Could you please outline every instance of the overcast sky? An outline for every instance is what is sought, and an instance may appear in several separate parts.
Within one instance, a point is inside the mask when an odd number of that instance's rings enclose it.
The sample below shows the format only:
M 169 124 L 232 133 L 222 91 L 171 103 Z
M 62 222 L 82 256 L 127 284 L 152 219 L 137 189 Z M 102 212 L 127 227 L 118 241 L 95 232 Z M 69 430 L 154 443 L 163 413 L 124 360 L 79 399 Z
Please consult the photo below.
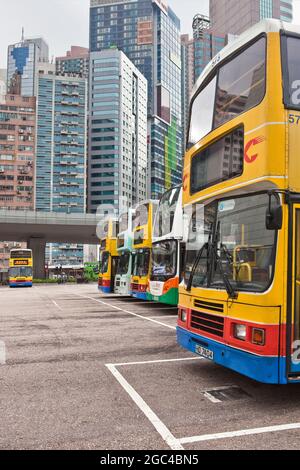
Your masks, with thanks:
M 0 68 L 6 68 L 7 45 L 20 41 L 22 26 L 25 26 L 25 37 L 37 37 L 42 36 L 48 42 L 50 49 L 50 54 L 54 56 L 64 55 L 65 51 L 72 45 L 88 46 L 89 8 L 90 0 L 0 0 Z M 181 19 L 182 23 L 182 32 L 190 32 L 192 19 L 195 13 L 201 13 L 208 14 L 208 0 L 168 0 L 169 4 Z M 300 0 L 294 0 L 295 10 L 295 18 L 294 22 L 300 24 Z

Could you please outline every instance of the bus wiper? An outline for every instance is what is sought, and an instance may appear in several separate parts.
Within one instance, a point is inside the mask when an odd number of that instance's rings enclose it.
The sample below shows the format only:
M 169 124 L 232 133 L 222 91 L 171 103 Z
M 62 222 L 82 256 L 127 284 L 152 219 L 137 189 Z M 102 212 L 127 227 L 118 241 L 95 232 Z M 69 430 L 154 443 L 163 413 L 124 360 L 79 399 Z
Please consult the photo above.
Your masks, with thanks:
M 188 282 L 186 290 L 190 293 L 192 285 L 194 276 L 199 263 L 205 250 L 209 251 L 208 250 L 209 246 L 209 243 L 205 243 L 202 247 L 198 253 L 194 263 L 193 266 Z
M 229 279 L 227 274 L 224 272 L 222 262 L 222 258 L 218 253 L 218 249 L 217 247 L 220 240 L 220 220 L 217 225 L 217 227 L 213 243 L 213 250 L 217 263 L 217 267 L 218 265 L 225 287 L 225 288 L 230 299 L 237 299 L 238 295 L 234 289 Z M 222 244 L 221 245 L 221 253 L 222 251 L 226 254 L 227 262 L 231 261 L 229 252 L 228 251 L 226 247 Z

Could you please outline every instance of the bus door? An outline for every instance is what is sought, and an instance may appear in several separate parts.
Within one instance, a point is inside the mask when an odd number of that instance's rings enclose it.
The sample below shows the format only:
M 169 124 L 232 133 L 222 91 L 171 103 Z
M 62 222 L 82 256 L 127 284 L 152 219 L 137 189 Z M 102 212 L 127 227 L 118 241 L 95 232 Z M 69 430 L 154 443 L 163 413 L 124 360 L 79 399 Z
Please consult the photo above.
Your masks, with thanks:
M 290 251 L 292 254 L 290 261 L 291 263 L 289 275 L 290 283 L 289 287 L 288 302 L 287 345 L 288 372 L 291 376 L 300 376 L 300 203 L 292 205 L 290 211 L 292 222 L 292 228 L 290 225 L 290 237 L 292 237 Z
M 111 288 L 113 292 L 115 289 L 115 278 L 117 274 L 119 258 L 117 257 L 112 257 L 111 262 Z

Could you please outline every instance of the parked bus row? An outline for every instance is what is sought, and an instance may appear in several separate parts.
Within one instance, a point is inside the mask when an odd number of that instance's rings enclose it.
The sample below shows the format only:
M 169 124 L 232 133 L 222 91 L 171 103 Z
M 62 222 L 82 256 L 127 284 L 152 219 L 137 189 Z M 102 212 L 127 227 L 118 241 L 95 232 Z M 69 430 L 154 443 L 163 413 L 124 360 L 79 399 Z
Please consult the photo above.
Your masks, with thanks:
M 186 238 L 187 234 L 187 225 L 183 216 L 182 203 L 182 187 L 176 187 L 166 192 L 160 202 L 151 200 L 142 202 L 136 207 L 121 215 L 118 220 L 112 218 L 107 221 L 103 229 L 103 237 L 100 242 L 100 259 L 99 290 L 103 293 L 114 293 L 124 295 L 130 295 L 138 299 L 148 301 L 155 301 L 177 306 L 178 302 L 179 283 L 182 277 Z
M 138 224 L 133 223 L 133 248 L 130 252 L 131 262 L 127 267 L 127 286 L 130 294 L 179 305 L 177 336 L 178 342 L 183 348 L 258 381 L 273 384 L 300 383 L 300 162 L 299 156 L 300 138 L 300 27 L 274 20 L 264 20 L 243 34 L 223 49 L 204 70 L 197 83 L 191 101 L 188 138 L 183 170 L 182 199 L 176 187 L 162 197 L 154 223 L 151 241 L 149 220 L 155 203 L 147 203 L 149 218 Z M 185 240 L 183 227 L 176 220 L 171 229 L 165 226 L 165 214 L 169 211 L 175 216 L 177 210 L 190 214 L 187 239 Z M 180 203 L 176 205 L 176 190 Z M 118 257 L 117 249 L 112 255 Z

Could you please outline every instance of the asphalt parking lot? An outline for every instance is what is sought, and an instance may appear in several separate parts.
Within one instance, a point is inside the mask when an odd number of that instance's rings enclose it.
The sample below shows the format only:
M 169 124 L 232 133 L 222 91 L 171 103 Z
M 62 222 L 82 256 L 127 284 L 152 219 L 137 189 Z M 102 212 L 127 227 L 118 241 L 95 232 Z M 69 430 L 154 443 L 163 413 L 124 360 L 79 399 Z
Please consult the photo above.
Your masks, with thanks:
M 6 361 L 0 367 L 0 409 L 2 426 L 0 449 L 99 449 L 103 450 L 214 449 L 300 449 L 300 385 L 270 386 L 257 383 L 181 350 L 176 343 L 176 309 L 152 303 L 146 303 L 128 298 L 98 295 L 97 286 L 56 285 L 14 290 L 0 287 L 1 341 L 5 343 Z

